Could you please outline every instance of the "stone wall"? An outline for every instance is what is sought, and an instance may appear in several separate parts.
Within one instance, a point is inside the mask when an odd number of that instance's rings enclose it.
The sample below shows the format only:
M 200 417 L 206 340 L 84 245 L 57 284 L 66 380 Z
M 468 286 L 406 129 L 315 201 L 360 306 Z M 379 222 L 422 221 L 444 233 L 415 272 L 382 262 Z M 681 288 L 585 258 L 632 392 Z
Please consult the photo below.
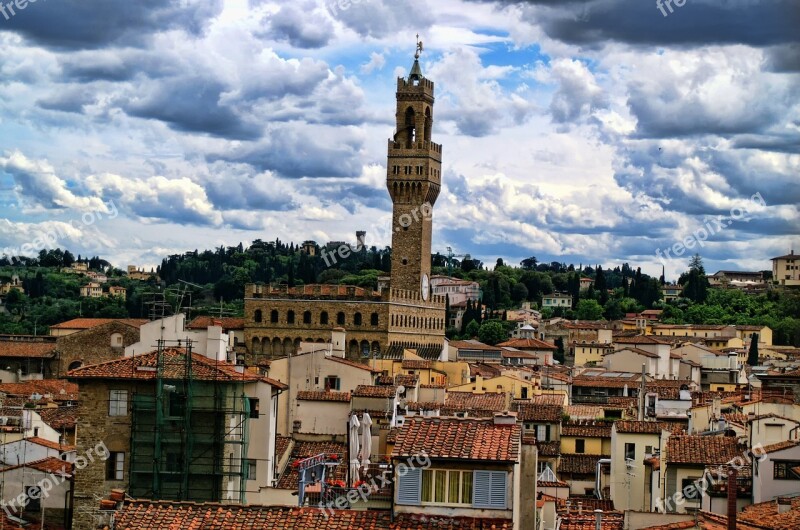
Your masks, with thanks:
M 57 347 L 59 354 L 57 373 L 61 376 L 65 375 L 72 363 L 81 362 L 83 366 L 114 360 L 123 357 L 125 347 L 137 342 L 139 338 L 139 328 L 120 322 L 110 322 L 75 333 L 57 338 Z M 117 335 L 121 336 L 121 341 L 118 346 L 112 345 L 112 336 Z

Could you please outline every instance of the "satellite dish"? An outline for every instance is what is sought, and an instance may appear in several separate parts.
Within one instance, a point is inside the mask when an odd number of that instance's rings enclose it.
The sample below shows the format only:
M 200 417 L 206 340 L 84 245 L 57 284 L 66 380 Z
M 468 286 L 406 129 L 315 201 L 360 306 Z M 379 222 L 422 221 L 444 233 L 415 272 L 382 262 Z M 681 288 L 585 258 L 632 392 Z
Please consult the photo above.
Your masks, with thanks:
M 406 390 L 406 389 L 403 385 L 399 385 L 397 389 L 397 393 L 400 394 L 404 393 Z

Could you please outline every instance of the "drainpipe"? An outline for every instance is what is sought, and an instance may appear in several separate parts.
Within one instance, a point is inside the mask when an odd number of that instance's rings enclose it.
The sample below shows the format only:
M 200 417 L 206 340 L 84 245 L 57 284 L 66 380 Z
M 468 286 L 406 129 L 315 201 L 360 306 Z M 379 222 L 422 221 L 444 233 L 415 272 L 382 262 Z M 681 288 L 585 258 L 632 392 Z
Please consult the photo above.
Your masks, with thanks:
M 599 509 L 594 510 L 595 516 L 595 530 L 601 530 L 602 524 L 602 517 L 603 511 Z
M 607 458 L 605 459 L 599 459 L 597 463 L 596 470 L 595 490 L 595 494 L 598 499 L 603 499 L 601 487 L 601 466 L 604 464 L 611 464 L 611 458 Z

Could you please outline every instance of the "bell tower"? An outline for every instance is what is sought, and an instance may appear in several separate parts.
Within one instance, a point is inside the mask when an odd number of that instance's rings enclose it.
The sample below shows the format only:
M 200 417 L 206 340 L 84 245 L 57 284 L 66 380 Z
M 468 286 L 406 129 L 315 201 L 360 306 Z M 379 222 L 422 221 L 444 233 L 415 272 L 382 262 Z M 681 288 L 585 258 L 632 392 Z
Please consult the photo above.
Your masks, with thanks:
M 387 186 L 393 205 L 392 232 L 391 287 L 420 292 L 424 301 L 430 298 L 429 278 L 431 267 L 432 209 L 440 191 L 442 146 L 434 143 L 431 135 L 433 119 L 434 83 L 423 76 L 418 60 L 423 48 L 422 42 L 418 40 L 412 68 L 407 78 L 397 78 L 396 107 L 396 131 L 393 138 L 388 141 Z

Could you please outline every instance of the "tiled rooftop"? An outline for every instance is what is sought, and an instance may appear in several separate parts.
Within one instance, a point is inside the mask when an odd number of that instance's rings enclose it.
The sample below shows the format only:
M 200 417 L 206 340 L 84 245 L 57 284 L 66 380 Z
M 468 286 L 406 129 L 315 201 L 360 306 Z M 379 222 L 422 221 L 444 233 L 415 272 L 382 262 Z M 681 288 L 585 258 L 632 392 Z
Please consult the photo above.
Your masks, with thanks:
M 665 423 L 661 422 L 637 421 L 617 421 L 613 423 L 617 433 L 636 434 L 660 434 L 663 429 L 670 430 Z
M 113 360 L 98 364 L 85 366 L 68 372 L 68 377 L 72 379 L 106 379 L 129 380 L 155 380 L 158 374 L 157 368 L 159 355 L 157 351 L 144 354 Z M 193 353 L 191 360 L 192 377 L 197 380 L 210 381 L 257 381 L 261 377 L 247 372 L 239 373 L 236 366 L 227 362 L 215 361 L 199 354 Z M 167 379 L 185 379 L 186 350 L 178 348 L 167 348 L 162 351 L 163 365 L 163 377 Z
M 506 394 L 502 393 L 494 393 L 474 394 L 470 392 L 447 392 L 443 409 L 449 414 L 460 412 L 500 412 L 506 410 Z
M 0 393 L 6 394 L 7 396 L 20 397 L 27 399 L 34 394 L 38 394 L 42 396 L 50 396 L 53 401 L 77 401 L 79 389 L 77 384 L 60 379 L 43 379 L 41 380 L 33 380 L 15 383 L 6 383 L 0 384 Z
M 25 439 L 26 441 L 52 449 L 64 452 L 73 451 L 76 449 L 75 446 L 68 445 L 55 442 L 38 437 L 30 437 Z
M 558 473 L 581 474 L 589 474 L 594 475 L 596 472 L 596 468 L 598 460 L 604 458 L 611 458 L 607 455 L 570 454 L 562 454 L 560 463 L 558 469 Z
M 120 530 L 150 530 L 207 529 L 242 530 L 263 529 L 286 530 L 318 530 L 322 529 L 343 530 L 513 530 L 512 520 L 498 519 L 436 516 L 428 514 L 422 515 L 398 513 L 393 517 L 389 511 L 333 510 L 326 513 L 317 508 L 305 507 L 229 505 L 206 503 L 184 503 L 164 501 L 142 501 L 128 502 L 115 516 L 115 529 Z
M 419 370 L 423 370 L 432 368 L 433 362 L 426 360 L 420 360 L 408 359 L 402 361 L 401 366 L 404 369 Z
M 603 417 L 604 413 L 603 407 L 591 405 L 568 405 L 564 410 L 567 415 L 573 420 L 579 419 L 584 420 L 591 420 L 597 418 Z
M 667 440 L 666 464 L 678 464 L 711 465 L 724 464 L 742 454 L 742 450 L 738 447 L 736 437 L 730 437 L 686 435 L 673 435 Z
M 768 445 L 762 448 L 762 452 L 767 453 L 771 453 L 794 447 L 800 445 L 800 441 L 796 440 L 788 440 L 780 442 L 774 444 Z
M 56 350 L 56 343 L 52 342 L 14 341 L 16 340 L 2 340 L 0 343 L 0 357 L 13 358 L 54 358 Z
M 561 436 L 591 437 L 610 438 L 611 434 L 612 422 L 585 420 L 578 420 L 576 421 L 569 421 L 562 424 Z
M 351 397 L 349 392 L 325 391 L 298 391 L 297 396 L 297 400 L 314 401 L 347 402 L 350 402 Z
M 69 477 L 72 475 L 73 469 L 73 464 L 70 463 L 55 457 L 48 457 L 43 459 L 38 460 L 24 464 L 20 464 L 5 468 L 0 471 L 0 473 L 24 467 L 34 469 L 46 473 L 60 476 Z
M 150 321 L 146 319 L 124 319 L 102 318 L 77 318 L 51 326 L 50 329 L 87 329 L 111 322 L 119 322 L 139 328 Z
M 518 338 L 516 339 L 512 339 L 498 344 L 498 346 L 516 348 L 522 350 L 530 349 L 541 350 L 557 350 L 557 348 L 554 344 L 536 339 L 532 338 Z
M 70 406 L 68 407 L 57 407 L 41 408 L 36 410 L 44 422 L 52 428 L 58 431 L 65 429 L 72 429 L 76 426 L 77 420 L 77 406 Z
M 297 470 L 292 467 L 293 462 L 321 454 L 335 454 L 339 456 L 340 464 L 332 468 L 333 477 L 329 476 L 330 480 L 345 480 L 347 472 L 347 451 L 346 444 L 333 442 L 318 442 L 296 441 L 292 450 L 288 465 L 280 478 L 276 487 L 278 489 L 298 489 L 299 475 Z
M 564 408 L 559 405 L 544 405 L 525 403 L 521 402 L 517 404 L 519 414 L 518 419 L 524 422 L 535 422 L 552 423 L 561 422 Z
M 216 325 L 221 327 L 225 330 L 243 330 L 247 319 L 235 317 L 224 317 L 202 316 L 198 316 L 187 325 L 187 329 L 206 329 L 211 326 Z
M 387 398 L 385 399 L 393 398 L 397 392 L 397 386 L 385 386 L 363 385 L 358 385 L 352 393 L 352 397 Z
M 514 462 L 519 461 L 520 441 L 520 428 L 517 424 L 509 425 L 495 425 L 493 420 L 445 418 L 407 418 L 405 423 L 397 435 L 397 439 L 392 456 L 401 457 L 425 454 L 434 459 L 485 460 L 491 461 Z

